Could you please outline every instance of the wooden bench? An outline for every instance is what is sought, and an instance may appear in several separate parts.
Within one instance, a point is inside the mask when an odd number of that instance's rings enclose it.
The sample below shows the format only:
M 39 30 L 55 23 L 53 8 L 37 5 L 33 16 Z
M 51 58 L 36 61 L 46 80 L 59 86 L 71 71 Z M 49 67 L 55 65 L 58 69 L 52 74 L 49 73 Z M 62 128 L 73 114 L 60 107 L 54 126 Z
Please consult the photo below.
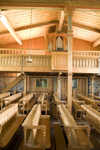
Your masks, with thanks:
M 60 104 L 65 104 L 66 106 L 66 101 L 64 101 L 60 100 L 56 92 L 53 94 L 54 98 L 54 99 L 56 106 Z
M 85 101 L 85 104 L 91 105 L 93 108 L 99 111 L 100 111 L 100 107 L 99 106 L 100 102 L 97 100 L 95 100 L 89 97 L 85 96 L 82 94 L 76 94 L 79 96 L 79 100 Z
M 88 96 L 92 98 L 97 98 L 95 99 L 100 100 L 100 97 L 96 96 L 97 95 L 88 94 Z
M 65 106 L 66 105 L 61 104 L 63 105 L 58 105 L 58 109 L 61 116 L 60 115 L 64 128 L 68 141 L 68 150 L 81 150 L 85 149 L 83 150 L 88 150 L 93 149 L 93 145 L 92 144 L 89 140 L 90 132 L 90 126 L 81 126 L 77 125 L 77 124 L 73 117 L 69 112 Z M 87 131 L 87 136 L 83 131 L 83 129 Z
M 12 104 L 10 103 L 14 103 L 19 100 L 20 97 L 21 99 L 21 93 L 17 93 L 17 94 L 7 97 L 2 99 L 2 105 L 4 102 L 5 106 Z
M 20 126 L 23 121 L 25 117 L 25 115 L 19 115 L 18 112 L 18 104 L 12 104 L 8 106 L 0 111 L 0 147 L 5 147 L 9 142 L 10 141 L 17 130 L 19 126 Z
M 79 101 L 77 98 L 73 97 L 72 98 L 72 107 L 73 107 L 75 111 L 74 116 L 75 114 L 75 119 L 82 119 L 82 113 L 83 111 L 80 105 L 86 104 L 85 103 L 85 101 Z M 65 94 L 66 97 L 69 95 Z
M 25 150 L 29 148 L 42 148 L 44 150 L 50 148 L 50 116 L 48 115 L 41 115 L 41 106 L 40 104 L 36 104 L 36 106 L 35 104 L 30 112 L 22 125 L 24 130 L 24 140 L 23 149 Z M 28 132 L 30 129 L 30 133 Z
M 47 114 L 47 112 L 49 109 L 49 100 L 48 99 L 46 100 L 44 99 L 44 95 L 46 94 L 42 93 L 41 94 L 38 99 L 37 102 L 38 100 L 38 104 L 41 104 L 41 110 L 46 112 L 44 113 Z
M 67 150 L 67 147 L 64 137 L 60 123 L 55 123 L 53 124 L 54 128 L 55 139 L 56 145 L 56 150 Z
M 28 93 L 30 94 L 26 95 L 20 99 L 18 104 L 19 106 L 19 112 L 23 111 L 23 115 L 26 110 L 28 114 L 28 112 L 32 107 L 35 103 L 36 101 L 36 99 L 33 99 L 33 93 Z
M 1 94 L 0 95 L 0 104 L 2 110 L 2 104 L 1 100 L 6 97 L 10 96 L 10 92 L 5 93 Z
M 83 105 L 80 107 L 86 111 L 86 115 L 83 115 L 84 119 L 86 119 L 90 124 L 91 125 L 100 133 L 100 113 L 98 111 L 87 105 Z

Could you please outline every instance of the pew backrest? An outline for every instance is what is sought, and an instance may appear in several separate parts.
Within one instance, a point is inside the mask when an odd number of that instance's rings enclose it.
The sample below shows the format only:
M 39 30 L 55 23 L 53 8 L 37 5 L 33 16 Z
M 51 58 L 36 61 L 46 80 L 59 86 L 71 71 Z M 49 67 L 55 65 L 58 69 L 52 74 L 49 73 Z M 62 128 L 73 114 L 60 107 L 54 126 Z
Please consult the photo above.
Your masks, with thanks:
M 13 116 L 18 115 L 18 104 L 12 104 L 2 110 L 0 112 L 0 132 L 2 129 L 3 125 L 9 121 Z
M 13 102 L 21 97 L 21 93 L 18 93 L 13 95 L 2 99 L 2 103 L 3 101 L 6 105 L 11 103 L 12 102 Z

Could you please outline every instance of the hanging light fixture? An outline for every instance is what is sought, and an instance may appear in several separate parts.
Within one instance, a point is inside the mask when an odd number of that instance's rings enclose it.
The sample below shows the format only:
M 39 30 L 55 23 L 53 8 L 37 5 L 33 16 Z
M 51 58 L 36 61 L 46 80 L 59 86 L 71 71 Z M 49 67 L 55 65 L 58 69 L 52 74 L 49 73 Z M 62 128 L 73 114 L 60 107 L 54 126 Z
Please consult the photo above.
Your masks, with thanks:
M 31 42 L 31 31 L 32 19 L 32 9 L 31 7 L 31 11 L 30 22 L 30 34 L 29 47 L 29 56 L 27 60 L 27 63 L 32 63 L 32 58 L 30 56 Z

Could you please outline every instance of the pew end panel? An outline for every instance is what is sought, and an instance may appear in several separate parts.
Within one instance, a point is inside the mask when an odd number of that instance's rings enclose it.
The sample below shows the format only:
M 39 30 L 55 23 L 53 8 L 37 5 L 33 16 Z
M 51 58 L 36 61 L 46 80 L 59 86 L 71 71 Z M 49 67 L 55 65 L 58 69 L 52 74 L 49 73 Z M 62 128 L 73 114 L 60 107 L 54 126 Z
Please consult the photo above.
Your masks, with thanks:
M 80 106 L 85 104 L 85 101 L 77 101 L 73 99 L 72 102 L 72 106 L 73 106 L 75 110 L 75 114 L 73 115 L 75 115 L 75 119 L 79 119 L 82 120 L 82 114 L 86 112 L 81 108 L 82 107 Z M 78 117 L 78 113 L 80 113 L 79 115 Z
M 22 126 L 23 126 L 24 132 L 24 143 L 23 145 L 24 149 L 29 148 L 42 148 L 44 150 L 47 148 L 50 148 L 50 116 L 48 115 L 41 115 L 41 105 L 39 104 L 38 104 L 34 105 L 34 106 L 27 117 Z

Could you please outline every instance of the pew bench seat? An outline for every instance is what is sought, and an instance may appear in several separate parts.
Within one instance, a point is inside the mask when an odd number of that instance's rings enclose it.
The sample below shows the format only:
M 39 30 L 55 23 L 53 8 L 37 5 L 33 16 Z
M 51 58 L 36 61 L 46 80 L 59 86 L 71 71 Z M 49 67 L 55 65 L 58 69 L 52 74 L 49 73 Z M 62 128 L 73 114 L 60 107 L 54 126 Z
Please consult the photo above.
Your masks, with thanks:
M 5 147 L 9 142 L 10 141 L 17 130 L 22 123 L 25 117 L 25 115 L 22 115 L 18 114 L 18 104 L 10 104 L 12 105 L 5 107 L 7 108 L 2 109 L 0 113 L 0 135 L 1 133 L 0 138 L 0 147 Z
M 36 106 L 35 104 L 30 112 L 22 125 L 24 130 L 24 141 L 21 142 L 25 143 L 23 145 L 23 149 L 26 150 L 29 148 L 41 148 L 45 150 L 45 149 L 50 148 L 50 116 L 48 115 L 41 115 L 41 106 L 40 104 L 36 104 Z

